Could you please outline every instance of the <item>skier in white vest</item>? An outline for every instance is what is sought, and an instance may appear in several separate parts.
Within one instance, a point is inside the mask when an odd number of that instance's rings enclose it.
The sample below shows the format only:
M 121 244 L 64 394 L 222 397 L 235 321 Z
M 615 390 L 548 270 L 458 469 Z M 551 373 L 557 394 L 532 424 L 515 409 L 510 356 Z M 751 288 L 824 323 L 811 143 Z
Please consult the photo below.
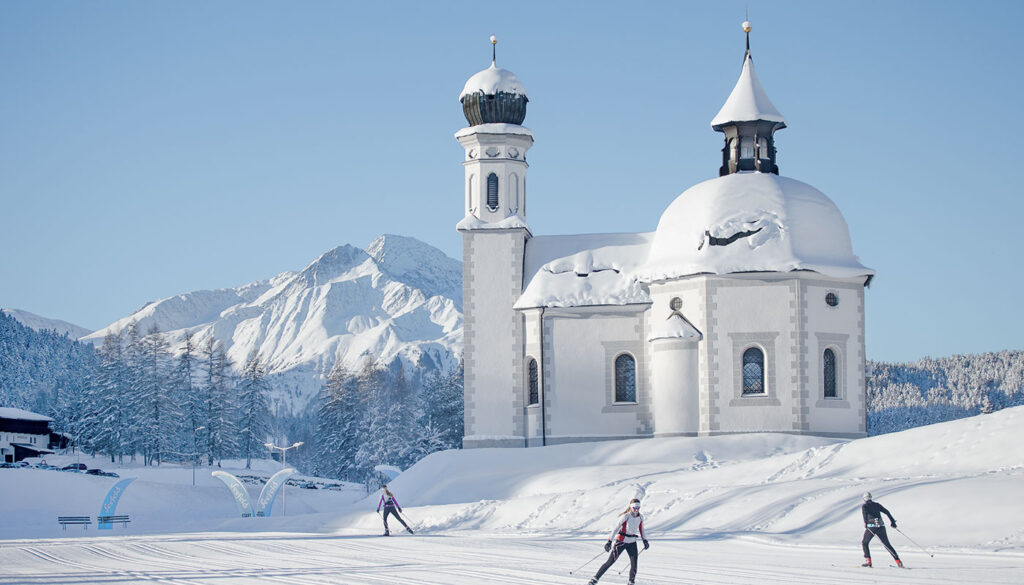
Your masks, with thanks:
M 636 577 L 638 556 L 639 552 L 636 543 L 639 538 L 643 542 L 644 550 L 649 549 L 649 543 L 645 536 L 643 524 L 643 517 L 640 512 L 640 503 L 639 499 L 634 498 L 625 512 L 620 514 L 605 546 L 605 550 L 610 552 L 610 556 L 587 585 L 595 585 L 602 576 L 616 561 L 624 550 L 629 556 L 631 565 L 628 584 L 633 585 Z

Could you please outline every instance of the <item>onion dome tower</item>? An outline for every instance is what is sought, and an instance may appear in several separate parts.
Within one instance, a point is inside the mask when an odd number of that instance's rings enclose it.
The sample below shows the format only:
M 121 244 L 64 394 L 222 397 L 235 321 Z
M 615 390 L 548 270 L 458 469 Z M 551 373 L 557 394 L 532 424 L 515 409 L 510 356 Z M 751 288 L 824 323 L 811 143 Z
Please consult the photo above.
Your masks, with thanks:
M 746 35 L 746 49 L 740 77 L 726 102 L 710 124 L 714 130 L 725 134 L 725 144 L 722 151 L 722 165 L 719 171 L 720 176 L 746 171 L 757 171 L 779 175 L 774 142 L 774 132 L 786 127 L 786 120 L 778 111 L 767 96 L 755 72 L 750 51 L 749 34 L 752 28 L 748 20 L 741 24 Z

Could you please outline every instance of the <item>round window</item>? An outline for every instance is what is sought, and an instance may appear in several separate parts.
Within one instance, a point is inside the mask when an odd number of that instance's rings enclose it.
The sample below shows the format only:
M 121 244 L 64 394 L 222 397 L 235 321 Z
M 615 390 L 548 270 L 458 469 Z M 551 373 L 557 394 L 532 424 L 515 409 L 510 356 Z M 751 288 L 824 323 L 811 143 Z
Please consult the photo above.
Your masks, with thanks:
M 836 307 L 839 303 L 839 298 L 834 292 L 830 292 L 826 294 L 825 301 L 828 306 L 832 307 Z

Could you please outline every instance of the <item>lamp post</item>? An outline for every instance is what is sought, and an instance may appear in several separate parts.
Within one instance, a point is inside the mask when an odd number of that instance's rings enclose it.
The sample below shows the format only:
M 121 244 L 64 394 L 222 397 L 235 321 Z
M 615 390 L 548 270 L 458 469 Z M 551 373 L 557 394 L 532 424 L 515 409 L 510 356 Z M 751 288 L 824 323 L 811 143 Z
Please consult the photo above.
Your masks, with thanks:
M 289 446 L 285 447 L 277 446 L 271 443 L 265 443 L 264 446 L 272 451 L 277 450 L 282 452 L 282 469 L 286 469 L 286 454 L 289 449 L 296 448 L 302 445 L 304 442 L 296 442 Z M 286 516 L 286 483 L 281 485 L 282 495 L 282 516 Z

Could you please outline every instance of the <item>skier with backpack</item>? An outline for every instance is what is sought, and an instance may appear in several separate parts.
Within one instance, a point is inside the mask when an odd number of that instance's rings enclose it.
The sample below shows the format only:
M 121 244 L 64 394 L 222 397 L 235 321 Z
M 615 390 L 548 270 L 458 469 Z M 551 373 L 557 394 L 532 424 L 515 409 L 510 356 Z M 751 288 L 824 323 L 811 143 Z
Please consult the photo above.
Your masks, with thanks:
M 382 536 L 390 536 L 390 532 L 388 524 L 388 517 L 393 514 L 411 535 L 415 532 L 407 525 L 405 521 L 399 514 L 402 510 L 393 493 L 389 491 L 387 484 L 382 485 L 383 493 L 377 507 L 377 513 L 380 513 L 382 506 L 384 510 L 383 520 L 385 532 Z
M 631 562 L 628 584 L 633 585 L 636 577 L 639 552 L 636 544 L 638 537 L 643 543 L 643 547 L 646 551 L 650 546 L 644 532 L 643 517 L 640 513 L 640 503 L 639 499 L 634 498 L 627 509 L 618 516 L 615 526 L 604 547 L 606 552 L 610 552 L 610 556 L 598 570 L 594 577 L 589 581 L 588 585 L 596 585 L 598 581 L 604 574 L 616 561 L 624 550 L 627 553 Z
M 873 537 L 877 536 L 885 548 L 893 557 L 897 566 L 902 568 L 903 564 L 894 548 L 889 541 L 884 523 L 881 517 L 882 513 L 888 516 L 892 528 L 896 528 L 897 524 L 890 512 L 883 506 L 873 500 L 871 492 L 864 492 L 863 497 L 862 514 L 865 525 L 865 530 L 862 541 L 862 545 L 865 561 L 861 566 L 866 567 L 873 567 L 869 547 L 869 543 Z

